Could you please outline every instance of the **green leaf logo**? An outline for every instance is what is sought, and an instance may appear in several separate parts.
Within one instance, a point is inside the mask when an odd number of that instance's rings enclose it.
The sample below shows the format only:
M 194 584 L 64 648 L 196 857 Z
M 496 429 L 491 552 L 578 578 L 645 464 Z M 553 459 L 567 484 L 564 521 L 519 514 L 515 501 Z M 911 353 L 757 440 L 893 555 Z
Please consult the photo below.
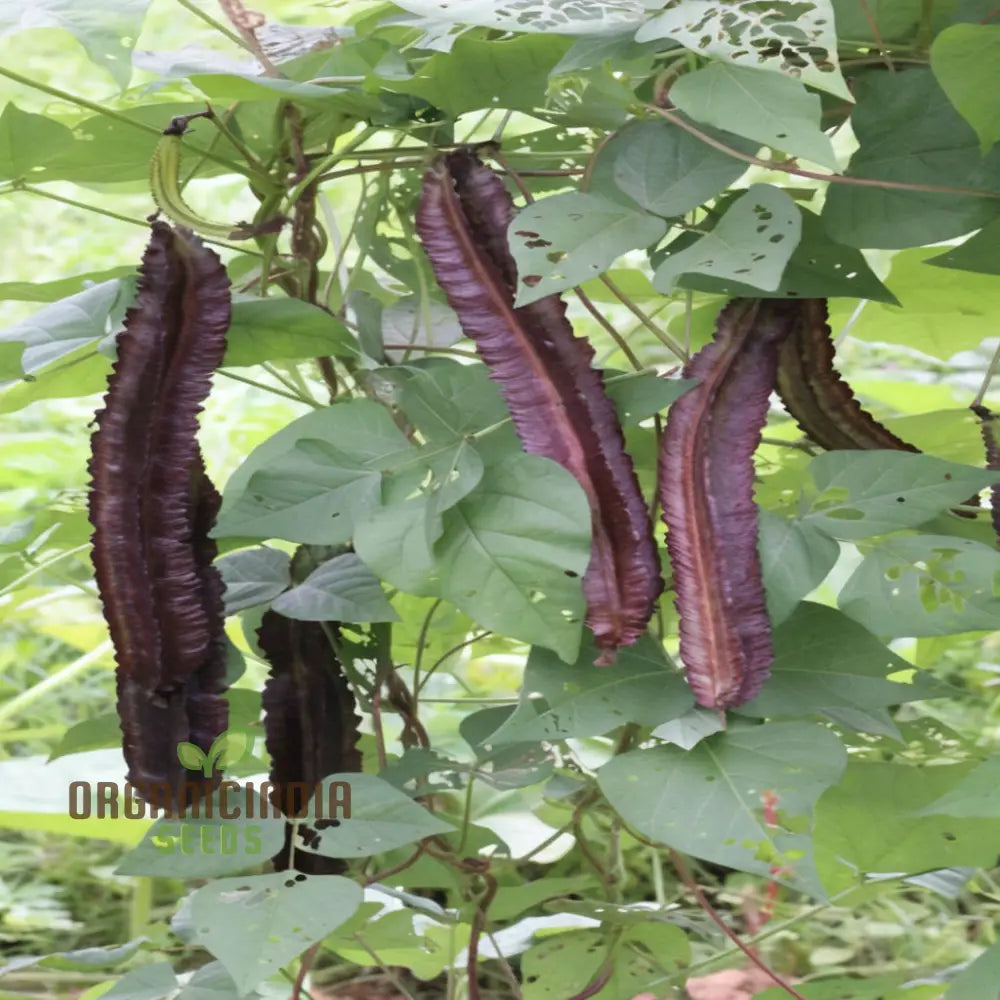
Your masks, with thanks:
M 177 755 L 180 762 L 187 770 L 196 770 L 202 768 L 207 757 L 198 746 L 188 742 L 182 742 L 177 745 Z
M 214 767 L 222 771 L 236 763 L 252 751 L 254 743 L 254 734 L 238 731 L 227 731 L 219 736 L 211 745 L 207 754 L 195 745 L 188 742 L 180 742 L 177 747 L 178 759 L 184 767 L 190 770 L 200 769 L 206 777 L 211 777 Z

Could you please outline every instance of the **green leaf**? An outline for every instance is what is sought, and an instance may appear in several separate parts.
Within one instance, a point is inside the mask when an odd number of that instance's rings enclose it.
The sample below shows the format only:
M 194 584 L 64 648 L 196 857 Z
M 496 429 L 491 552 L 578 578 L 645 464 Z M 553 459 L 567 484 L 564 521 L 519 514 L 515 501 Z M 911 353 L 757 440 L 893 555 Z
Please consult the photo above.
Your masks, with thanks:
M 534 455 L 514 454 L 486 470 L 479 487 L 443 515 L 444 532 L 433 548 L 441 576 L 441 595 L 489 630 L 555 650 L 566 663 L 576 660 L 582 628 L 584 601 L 580 579 L 590 559 L 590 509 L 585 493 L 571 474 L 552 461 Z
M 238 101 L 257 102 L 267 101 L 276 103 L 293 99 L 306 104 L 321 103 L 342 111 L 344 115 L 368 116 L 378 112 L 381 106 L 377 98 L 355 87 L 336 87 L 260 75 L 254 71 L 244 73 L 194 73 L 186 74 L 193 85 L 212 101 L 234 102 Z
M 983 340 L 996 335 L 995 317 L 1000 309 L 1000 284 L 993 277 L 924 266 L 938 251 L 916 248 L 895 254 L 886 283 L 902 304 L 902 309 L 887 305 L 868 303 L 851 329 L 851 334 L 865 340 L 901 344 L 937 358 L 948 359 L 958 352 L 978 347 Z
M 438 572 L 432 548 L 443 531 L 442 519 L 432 511 L 430 494 L 425 494 L 391 506 L 372 509 L 355 522 L 354 547 L 361 560 L 384 581 L 405 592 L 422 596 L 439 596 Z
M 131 970 L 121 977 L 102 997 L 111 1000 L 159 1000 L 172 994 L 180 986 L 169 962 L 154 962 Z
M 521 958 L 524 983 L 522 990 L 523 1000 L 560 1000 L 585 994 L 589 984 L 598 979 L 608 958 L 608 943 L 602 931 L 594 929 L 557 933 L 528 949 Z M 679 968 L 687 964 L 689 949 L 685 935 L 678 927 L 651 926 L 645 932 L 631 927 L 618 942 L 607 982 L 599 992 L 590 995 L 601 998 L 633 998 L 643 993 L 663 979 L 663 968 Z M 647 935 L 656 939 L 651 953 L 636 948 L 634 943 Z
M 98 715 L 85 719 L 69 728 L 49 756 L 50 761 L 67 755 L 89 750 L 117 747 L 121 744 L 121 732 L 117 712 L 111 712 Z
M 830 138 L 821 130 L 821 98 L 807 91 L 801 80 L 727 62 L 719 61 L 681 77 L 670 87 L 670 99 L 677 108 L 695 120 L 754 140 L 795 157 L 804 158 L 833 170 L 839 169 Z
M 312 572 L 303 582 L 277 597 L 271 604 L 273 610 L 289 618 L 306 621 L 376 622 L 400 620 L 386 599 L 377 579 L 354 553 L 346 553 L 329 559 Z
M 73 135 L 70 129 L 45 116 L 21 111 L 14 103 L 7 103 L 0 115 L 0 179 L 9 180 L 20 179 L 31 180 L 33 168 L 48 161 L 60 150 L 73 142 Z M 3 7 L 0 5 L 0 19 L 3 15 Z
M 570 40 L 553 35 L 522 35 L 508 40 L 487 40 L 465 36 L 457 39 L 450 53 L 438 53 L 432 56 L 411 79 L 403 83 L 392 81 L 393 90 L 418 95 L 453 118 L 470 110 L 501 108 L 530 111 L 545 105 L 549 74 L 569 47 Z
M 296 299 L 273 298 L 234 302 L 231 325 L 227 334 L 227 347 L 222 367 L 239 367 L 255 365 L 267 361 L 318 357 L 332 355 L 340 357 L 357 357 L 358 350 L 352 334 L 341 322 L 319 307 Z
M 966 405 L 949 409 L 931 410 L 918 414 L 882 419 L 884 425 L 903 440 L 909 442 L 927 454 L 947 457 L 950 461 L 977 466 L 983 461 L 984 449 L 979 419 Z M 908 390 L 912 394 L 912 383 Z
M 245 877 L 218 879 L 197 890 L 190 899 L 191 916 L 195 929 L 195 941 L 220 960 L 232 977 L 240 994 L 247 992 L 274 974 L 312 944 L 321 940 L 349 918 L 363 901 L 362 888 L 354 882 L 339 876 L 309 876 L 275 873 Z
M 930 51 L 931 67 L 937 80 L 953 105 L 977 132 L 983 154 L 1000 138 L 1000 97 L 996 92 L 994 69 L 1000 62 L 1000 25 L 983 24 L 953 24 L 935 37 Z
M 567 8 L 560 0 L 504 0 L 499 4 L 494 0 L 466 0 L 458 7 L 450 0 L 403 0 L 395 5 L 422 16 L 429 22 L 455 23 L 465 25 L 473 25 L 519 32 L 562 33 L 573 35 L 599 35 L 630 30 L 641 21 L 642 14 L 631 2 L 623 4 L 616 0 L 591 0 L 584 9 Z
M 725 722 L 716 711 L 695 707 L 683 715 L 658 726 L 652 731 L 651 735 L 665 742 L 674 744 L 684 750 L 689 750 L 707 737 L 726 728 Z
M 0 391 L 0 413 L 15 412 L 38 400 L 84 396 L 105 391 L 112 361 L 91 346 L 85 345 L 51 363 L 24 380 Z
M 47 27 L 60 28 L 72 34 L 82 45 L 93 62 L 110 73 L 123 90 L 128 84 L 132 74 L 131 55 L 135 40 L 139 37 L 149 0 L 109 0 L 99 5 L 81 5 L 75 0 L 47 0 L 43 3 L 26 5 L 19 0 L 0 0 L 0 37 L 29 28 Z
M 730 729 L 709 737 L 687 752 L 670 745 L 635 751 L 613 759 L 598 771 L 598 782 L 611 805 L 627 823 L 648 838 L 709 861 L 754 874 L 769 876 L 816 896 L 824 896 L 813 864 L 810 832 L 813 806 L 824 790 L 838 781 L 848 759 L 843 747 L 830 730 L 797 722 L 770 722 L 762 726 Z M 766 792 L 777 798 L 778 823 L 774 826 L 765 819 Z M 683 814 L 677 810 L 677 802 L 684 802 Z
M 638 29 L 634 39 L 640 42 L 668 38 L 701 55 L 718 57 L 720 61 L 737 66 L 755 66 L 772 72 L 793 75 L 804 83 L 848 99 L 851 94 L 837 66 L 837 39 L 830 0 L 808 0 L 804 3 L 761 8 L 754 0 L 741 0 L 721 5 L 712 0 L 685 0 L 684 4 L 655 15 Z
M 654 372 L 640 372 L 620 373 L 604 370 L 605 391 L 614 404 L 620 421 L 624 427 L 634 426 L 662 411 L 696 384 L 694 380 L 661 377 Z
M 0 342 L 0 382 L 5 382 L 11 380 L 20 379 L 24 372 L 22 359 L 25 348 L 24 342 L 12 341 Z
M 919 811 L 957 785 L 971 769 L 970 765 L 920 766 L 855 760 L 849 765 L 841 781 L 823 795 L 817 806 L 814 838 L 817 864 L 825 887 L 831 894 L 859 884 L 860 876 L 867 873 L 916 873 L 953 866 L 991 867 L 995 862 L 1000 826 L 998 820 L 972 819 L 957 820 L 951 816 L 920 816 Z
M 78 183 L 104 185 L 112 177 L 116 182 L 141 181 L 148 185 L 149 163 L 161 132 L 174 116 L 204 111 L 204 102 L 172 102 L 139 106 L 117 111 L 115 117 L 104 114 L 98 114 L 80 121 L 73 129 L 74 142 L 40 166 L 45 168 L 34 173 L 34 181 L 71 180 Z M 199 176 L 215 175 L 226 172 L 226 168 L 202 159 L 200 154 L 210 147 L 216 150 L 218 131 L 210 125 L 196 125 L 185 135 L 183 169 L 185 173 L 197 164 Z
M 449 824 L 437 818 L 421 805 L 380 778 L 369 774 L 348 773 L 329 776 L 322 781 L 324 790 L 333 782 L 347 782 L 350 786 L 350 812 L 335 825 L 321 824 L 317 853 L 340 858 L 366 857 L 386 852 L 453 829 Z
M 851 120 L 860 145 L 845 174 L 850 177 L 1000 193 L 1000 148 L 983 160 L 974 130 L 955 110 L 929 70 L 917 69 L 893 74 L 870 72 L 857 77 L 854 89 L 857 105 Z M 980 227 L 1000 214 L 1000 200 L 966 194 L 926 192 L 832 183 L 827 193 L 822 217 L 832 238 L 849 246 L 893 248 L 913 247 L 962 235 Z
M 655 272 L 653 286 L 665 294 L 670 292 L 681 276 L 691 273 L 705 274 L 717 278 L 730 278 L 767 291 L 778 289 L 786 265 L 801 237 L 801 215 L 793 200 L 782 190 L 767 184 L 755 184 L 732 204 L 713 230 L 692 245 L 672 253 L 668 245 L 665 258 Z
M 616 200 L 616 188 L 649 212 L 663 216 L 679 216 L 698 207 L 727 188 L 745 172 L 746 164 L 714 148 L 676 125 L 660 119 L 632 123 L 610 139 L 597 155 L 591 187 L 595 192 Z M 711 135 L 750 153 L 756 152 L 756 145 L 743 142 L 736 136 L 716 135 L 710 131 Z
M 267 604 L 290 586 L 290 558 L 288 553 L 265 546 L 258 547 L 231 553 L 219 558 L 214 565 L 221 575 L 225 586 L 224 600 L 227 615 L 263 604 Z
M 947 687 L 890 651 L 871 634 L 833 608 L 804 601 L 774 633 L 775 658 L 771 677 L 758 697 L 738 709 L 739 714 L 760 718 L 808 715 L 834 709 L 864 712 L 905 702 L 943 696 L 950 692 Z M 895 673 L 897 680 L 887 679 Z
M 962 970 L 951 982 L 942 1000 L 998 1000 L 1000 996 L 1000 944 L 994 943 L 983 952 L 969 965 Z
M 920 534 L 887 539 L 867 555 L 841 590 L 837 603 L 845 613 L 877 634 L 893 636 L 921 636 L 944 635 L 980 629 L 994 630 L 1000 627 L 1000 552 L 975 540 L 950 536 Z
M 375 374 L 399 386 L 398 401 L 407 416 L 428 440 L 437 444 L 450 444 L 464 439 L 466 435 L 480 431 L 501 421 L 508 416 L 507 408 L 495 384 L 489 377 L 487 367 L 482 364 L 463 364 L 443 359 L 431 359 L 377 370 Z
M 545 296 L 568 289 L 600 274 L 625 252 L 654 244 L 666 234 L 667 226 L 662 219 L 627 207 L 595 194 L 576 191 L 543 198 L 522 208 L 511 222 L 508 231 L 508 241 L 517 266 L 519 281 L 515 306 L 524 306 Z
M 91 971 L 100 968 L 117 966 L 133 956 L 147 939 L 138 938 L 121 945 L 107 948 L 97 947 L 85 948 L 45 955 L 22 955 L 13 958 L 0 968 L 0 978 L 17 970 L 39 965 L 43 967 L 68 971 Z
M 227 794 L 227 804 L 242 813 L 234 819 L 217 818 L 218 806 L 214 808 L 214 818 L 159 819 L 153 824 L 137 847 L 123 858 L 116 869 L 116 874 L 182 878 L 209 878 L 256 868 L 280 851 L 284 843 L 286 823 L 282 818 L 259 818 L 265 808 L 269 817 L 274 813 L 248 785 Z M 246 817 L 246 802 L 254 802 L 254 817 Z M 218 792 L 212 802 L 218 803 Z
M 778 625 L 792 614 L 799 602 L 821 584 L 838 559 L 840 551 L 839 544 L 808 522 L 788 519 L 767 510 L 761 510 L 759 518 L 760 539 L 759 546 L 769 616 L 773 625 Z
M 926 263 L 937 267 L 950 268 L 994 275 L 1000 274 L 1000 217 L 992 221 L 964 242 L 937 256 L 925 258 Z
M 468 943 L 471 928 L 468 924 L 438 923 L 431 917 L 414 909 L 404 909 L 386 913 L 376 919 L 368 918 L 360 928 L 352 930 L 350 926 L 344 928 L 324 944 L 347 961 L 363 966 L 371 962 L 373 951 L 383 966 L 398 966 L 408 969 L 417 977 L 424 980 L 434 979 L 453 964 Z M 359 943 L 358 936 L 363 937 L 365 948 Z
M 1000 757 L 991 757 L 976 766 L 941 797 L 932 802 L 919 811 L 919 815 L 945 815 L 956 818 L 1000 818 Z
M 538 647 L 533 648 L 527 662 L 518 709 L 488 740 L 492 744 L 600 736 L 627 723 L 654 726 L 684 714 L 693 706 L 693 696 L 676 667 L 666 656 L 660 644 L 647 635 L 632 646 L 621 648 L 613 670 L 593 666 L 598 653 L 589 636 L 575 664 L 565 664 L 551 651 Z M 538 692 L 546 699 L 547 708 L 539 713 L 529 695 Z
M 223 507 L 213 533 L 214 537 L 279 538 L 309 544 L 342 544 L 351 538 L 356 517 L 379 505 L 383 479 L 397 465 L 410 464 L 406 472 L 418 482 L 422 474 L 411 458 L 415 453 L 384 407 L 367 399 L 356 399 L 305 415 L 290 424 L 252 452 L 226 485 Z
M 894 451 L 831 451 L 818 456 L 809 463 L 808 470 L 817 488 L 802 522 L 834 538 L 859 539 L 919 525 L 997 481 L 999 474 L 925 455 Z
M 730 277 L 722 278 L 700 273 L 683 274 L 677 281 L 679 287 L 721 294 L 731 297 L 829 298 L 842 297 L 865 299 L 899 305 L 896 297 L 877 277 L 859 250 L 834 242 L 826 233 L 821 219 L 812 212 L 797 206 L 801 219 L 801 238 L 786 265 L 778 285 L 773 291 L 766 291 Z M 679 250 L 693 244 L 699 239 L 693 234 L 686 234 L 675 241 Z
M 0 342 L 19 342 L 25 345 L 23 361 L 25 372 L 33 373 L 87 345 L 105 336 L 108 332 L 109 317 L 125 291 L 121 280 L 113 279 L 93 286 L 44 307 L 28 318 L 0 332 Z
M 832 0 L 838 34 L 842 38 L 859 39 L 877 44 L 910 38 L 920 21 L 923 0 L 867 0 L 863 8 L 854 0 Z
M 190 770 L 201 770 L 207 758 L 205 753 L 196 745 L 188 742 L 181 742 L 177 744 L 176 751 L 178 759 L 184 767 Z
M 99 781 L 120 781 L 126 770 L 120 747 L 71 754 L 50 762 L 42 755 L 0 760 L 0 788 L 4 789 L 0 803 L 0 827 L 11 830 L 55 833 L 61 836 L 103 839 L 132 847 L 139 841 L 150 824 L 147 820 L 138 819 L 126 821 L 107 815 L 99 816 L 94 788 Z M 82 797 L 77 803 L 89 815 L 74 819 L 67 810 L 67 790 L 72 782 L 83 782 L 91 791 L 89 802 Z
M 824 896 L 814 867 L 809 833 L 813 806 L 824 790 L 838 781 L 846 763 L 846 753 L 837 738 L 827 729 L 802 723 L 776 722 L 748 728 L 736 728 L 708 737 L 687 752 L 669 745 L 631 752 L 613 759 L 598 771 L 598 783 L 614 809 L 643 836 L 706 860 L 783 882 L 815 896 Z M 765 820 L 764 797 L 767 791 L 777 798 L 778 822 L 775 826 Z M 775 875 L 776 865 L 784 871 Z
M 86 290 L 94 285 L 118 278 L 134 275 L 137 269 L 133 266 L 120 266 L 78 274 L 70 277 L 43 282 L 14 281 L 10 282 L 0 282 L 0 300 L 13 300 L 48 303 L 65 298 Z

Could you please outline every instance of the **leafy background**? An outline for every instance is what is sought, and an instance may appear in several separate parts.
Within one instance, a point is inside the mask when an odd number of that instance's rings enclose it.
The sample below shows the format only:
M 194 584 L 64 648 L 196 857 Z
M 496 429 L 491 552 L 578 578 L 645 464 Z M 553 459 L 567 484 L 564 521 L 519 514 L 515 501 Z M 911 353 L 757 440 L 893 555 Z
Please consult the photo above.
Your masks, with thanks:
M 715 4 L 692 0 L 665 9 L 629 0 L 580 5 L 466 2 L 457 28 L 453 7 L 435 0 L 314 7 L 290 0 L 262 4 L 269 21 L 305 28 L 351 24 L 340 45 L 280 64 L 288 79 L 260 77 L 219 9 L 187 0 L 110 0 L 97 8 L 0 0 L 0 211 L 5 329 L 0 334 L 3 469 L 0 473 L 0 932 L 9 994 L 107 993 L 117 1000 L 287 995 L 311 944 L 311 989 L 386 989 L 406 997 L 467 997 L 468 941 L 481 929 L 480 970 L 487 995 L 568 998 L 612 970 L 597 997 L 678 996 L 745 960 L 710 921 L 684 872 L 803 997 L 1000 997 L 996 935 L 997 553 L 988 520 L 960 521 L 948 509 L 990 483 L 970 402 L 987 382 L 997 341 L 1000 105 L 992 82 L 1000 36 L 995 3 L 966 0 Z M 234 722 L 255 731 L 263 674 L 252 633 L 266 604 L 296 618 L 358 621 L 357 644 L 391 633 L 393 662 L 414 691 L 433 749 L 406 746 L 399 717 L 384 718 L 385 766 L 368 717 L 353 819 L 324 834 L 322 850 L 351 860 L 350 879 L 292 881 L 263 871 L 257 856 L 159 851 L 145 823 L 67 817 L 66 782 L 121 778 L 111 652 L 91 579 L 84 500 L 89 433 L 147 232 L 149 155 L 170 116 L 204 107 L 231 108 L 250 153 L 267 157 L 281 101 L 299 107 L 309 150 L 329 153 L 331 173 L 396 161 L 396 169 L 348 173 L 325 182 L 318 215 L 330 241 L 319 265 L 325 311 L 272 290 L 258 299 L 261 244 L 223 251 L 240 294 L 227 358 L 202 421 L 202 446 L 227 502 L 219 527 L 235 661 L 245 669 L 230 695 Z M 510 238 L 523 280 L 518 302 L 565 290 L 576 329 L 594 340 L 647 493 L 655 476 L 656 420 L 682 387 L 661 378 L 710 337 L 716 312 L 731 294 L 829 296 L 840 365 L 869 409 L 928 454 L 806 454 L 794 424 L 775 409 L 758 457 L 764 565 L 777 654 L 772 682 L 721 731 L 677 677 L 673 604 L 662 601 L 655 632 L 601 673 L 579 628 L 580 587 L 564 574 L 587 565 L 586 506 L 575 483 L 556 465 L 520 454 L 502 406 L 438 292 L 412 232 L 413 206 L 428 144 L 490 139 L 502 125 L 504 158 L 535 195 Z M 232 150 L 203 122 L 190 136 L 188 201 L 212 220 L 249 219 L 258 207 Z M 295 542 L 334 545 L 355 543 L 291 589 L 287 556 Z M 315 356 L 331 355 L 344 388 L 371 372 L 370 396 L 328 407 Z M 784 47 L 751 57 L 739 33 L 757 25 L 769 39 L 784 14 Z M 375 123 L 364 148 L 390 150 L 362 160 L 346 151 L 359 118 Z M 281 829 L 260 824 L 265 845 L 280 843 Z M 267 769 L 260 756 L 242 764 L 244 777 Z M 824 182 L 829 171 L 872 184 Z M 439 846 L 413 857 L 423 837 Z

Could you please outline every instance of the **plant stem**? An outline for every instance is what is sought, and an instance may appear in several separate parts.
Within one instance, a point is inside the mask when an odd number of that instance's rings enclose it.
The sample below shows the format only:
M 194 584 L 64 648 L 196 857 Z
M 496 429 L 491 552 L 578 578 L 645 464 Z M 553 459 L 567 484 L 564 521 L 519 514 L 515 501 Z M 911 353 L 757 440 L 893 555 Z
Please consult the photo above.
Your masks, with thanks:
M 311 406 L 316 409 L 321 408 L 321 404 L 313 400 L 310 400 L 301 396 L 236 374 L 230 371 L 224 369 L 220 369 L 216 372 L 222 376 L 283 397 L 291 400 Z
M 113 648 L 110 640 L 105 640 L 89 651 L 70 663 L 46 677 L 30 688 L 13 697 L 0 706 L 0 726 L 4 725 L 11 718 L 26 709 L 52 691 L 61 687 L 105 657 Z
M 242 38 L 222 23 L 211 16 L 190 0 L 175 0 L 179 5 L 223 35 L 240 47 L 248 51 L 252 51 Z
M 48 561 L 34 564 L 30 569 L 14 580 L 0 588 L 0 597 L 17 590 L 29 579 L 36 574 L 69 557 L 86 550 L 90 547 L 90 541 L 61 552 Z
M 160 138 L 162 134 L 162 129 L 128 117 L 124 114 L 50 85 L 44 84 L 16 72 L 0 64 L 0 75 L 16 82 L 74 105 L 91 111 Z M 205 153 L 206 158 L 225 166 L 234 172 L 249 176 L 249 169 L 214 154 Z
M 427 635 L 434 615 L 442 603 L 442 599 L 438 598 L 432 604 L 425 616 L 418 635 L 413 673 L 413 710 L 416 715 L 420 691 L 420 673 L 426 645 Z
M 44 190 L 27 184 L 13 186 L 10 191 L 22 191 L 44 198 L 130 224 L 148 229 L 150 223 L 145 220 L 141 221 L 132 217 L 123 215 Z M 211 238 L 201 237 L 202 242 L 250 256 L 262 257 L 259 252 Z
M 994 351 L 980 387 L 971 405 L 973 407 L 981 406 L 985 397 L 1000 361 L 1000 343 L 999 341 Z
M 146 934 L 150 924 L 153 899 L 153 878 L 140 876 L 133 879 L 129 916 L 129 937 L 133 940 L 141 937 Z
M 680 854 L 672 848 L 669 851 L 671 859 L 680 879 L 693 895 L 701 908 L 726 936 L 747 958 L 751 962 L 763 972 L 780 988 L 796 1000 L 806 1000 L 806 998 L 773 970 L 757 955 L 755 950 L 744 943 L 739 937 L 722 919 L 691 874 Z
M 888 181 L 809 171 L 787 163 L 765 160 L 741 152 L 710 136 L 678 115 L 666 109 L 645 105 L 649 109 L 715 149 L 743 162 L 796 176 L 828 182 L 890 190 L 898 190 L 963 195 L 1000 200 L 1000 193 L 976 189 L 950 187 L 938 185 Z
M 594 318 L 605 330 L 623 353 L 629 362 L 637 371 L 643 368 L 642 364 L 621 335 L 596 307 L 580 286 L 576 286 L 573 290 L 583 305 Z
M 687 355 L 683 348 L 664 330 L 660 329 L 642 309 L 605 274 L 599 279 L 620 302 L 628 308 L 652 334 L 683 362 L 687 360 Z
M 374 126 L 366 126 L 362 131 L 347 143 L 342 149 L 333 151 L 310 170 L 289 192 L 287 196 L 287 206 L 288 212 L 305 191 L 334 165 L 349 153 L 355 150 L 379 129 Z

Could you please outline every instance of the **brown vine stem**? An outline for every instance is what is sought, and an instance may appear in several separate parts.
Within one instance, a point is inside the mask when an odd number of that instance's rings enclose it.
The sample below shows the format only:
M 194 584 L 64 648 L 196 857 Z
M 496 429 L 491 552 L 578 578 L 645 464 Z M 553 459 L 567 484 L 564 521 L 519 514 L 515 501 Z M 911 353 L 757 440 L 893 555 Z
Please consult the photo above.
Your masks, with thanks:
M 303 990 L 304 981 L 315 960 L 319 946 L 319 942 L 309 947 L 302 956 L 299 965 L 293 985 L 290 1000 L 300 1000 Z
M 486 927 L 487 912 L 497 891 L 498 886 L 495 878 L 486 871 L 482 875 L 487 887 L 485 892 L 478 902 L 472 923 L 467 951 L 467 962 L 466 969 L 468 982 L 467 987 L 469 1000 L 480 1000 L 480 995 L 478 981 L 478 957 L 479 941 Z
M 763 972 L 780 988 L 796 1000 L 807 1000 L 804 996 L 772 969 L 748 946 L 738 936 L 725 922 L 705 895 L 701 888 L 694 879 L 680 854 L 674 848 L 669 848 L 669 856 L 674 867 L 683 884 L 694 896 L 699 905 L 706 914 L 720 929 L 727 938 L 757 967 Z
M 426 850 L 426 844 L 421 842 L 413 853 L 406 859 L 402 862 L 378 872 L 371 876 L 365 878 L 363 885 L 366 887 L 382 881 L 391 876 L 407 869 L 419 859 Z
M 575 286 L 573 290 L 577 297 L 587 310 L 609 335 L 625 356 L 629 362 L 636 370 L 640 370 L 644 367 L 630 347 L 621 335 L 602 313 L 598 310 L 589 297 L 580 286 Z
M 344 177 L 389 171 L 410 167 L 421 167 L 426 165 L 424 160 L 399 160 L 370 164 L 361 164 L 357 166 L 327 173 L 319 176 L 316 181 L 321 184 L 336 179 Z
M 11 193 L 17 191 L 21 191 L 107 217 L 133 225 L 148 228 L 149 224 L 147 220 L 140 220 L 92 205 L 49 192 L 34 186 L 22 183 L 16 183 L 11 187 L 4 190 L 0 194 Z M 202 242 L 251 256 L 263 257 L 259 252 L 247 248 L 237 247 L 225 242 L 201 236 Z
M 637 317 L 642 325 L 646 327 L 652 334 L 683 362 L 687 360 L 687 354 L 682 347 L 671 337 L 669 333 L 654 324 L 650 316 L 643 311 L 608 275 L 604 274 L 599 279 L 619 301 Z
M 578 993 L 569 1000 L 588 1000 L 602 991 L 609 981 L 614 971 L 614 950 L 622 934 L 622 929 L 620 928 L 612 933 L 608 942 L 607 955 L 603 964 L 591 981 Z
M 274 78 L 283 76 L 264 51 L 255 34 L 257 28 L 263 26 L 267 19 L 261 14 L 247 9 L 240 0 L 219 0 L 219 5 L 243 41 L 243 46 L 254 55 L 263 68 L 263 75 Z
M 867 0 L 858 0 L 859 6 L 872 32 L 873 38 L 878 49 L 883 62 L 890 73 L 894 74 L 896 70 L 886 46 L 879 32 L 876 20 L 871 11 Z
M 1000 193 L 974 189 L 850 177 L 839 174 L 826 174 L 807 170 L 784 163 L 766 160 L 741 152 L 712 137 L 671 111 L 646 104 L 645 108 L 659 115 L 718 151 L 749 164 L 793 175 L 821 181 L 889 190 L 904 190 L 929 193 L 941 193 L 979 197 L 1000 200 Z
M 438 659 L 426 672 L 422 678 L 418 690 L 418 694 L 422 691 L 430 678 L 441 665 L 451 656 L 458 652 L 462 649 L 488 636 L 493 633 L 487 631 L 483 631 L 472 636 L 455 645 L 441 655 Z

